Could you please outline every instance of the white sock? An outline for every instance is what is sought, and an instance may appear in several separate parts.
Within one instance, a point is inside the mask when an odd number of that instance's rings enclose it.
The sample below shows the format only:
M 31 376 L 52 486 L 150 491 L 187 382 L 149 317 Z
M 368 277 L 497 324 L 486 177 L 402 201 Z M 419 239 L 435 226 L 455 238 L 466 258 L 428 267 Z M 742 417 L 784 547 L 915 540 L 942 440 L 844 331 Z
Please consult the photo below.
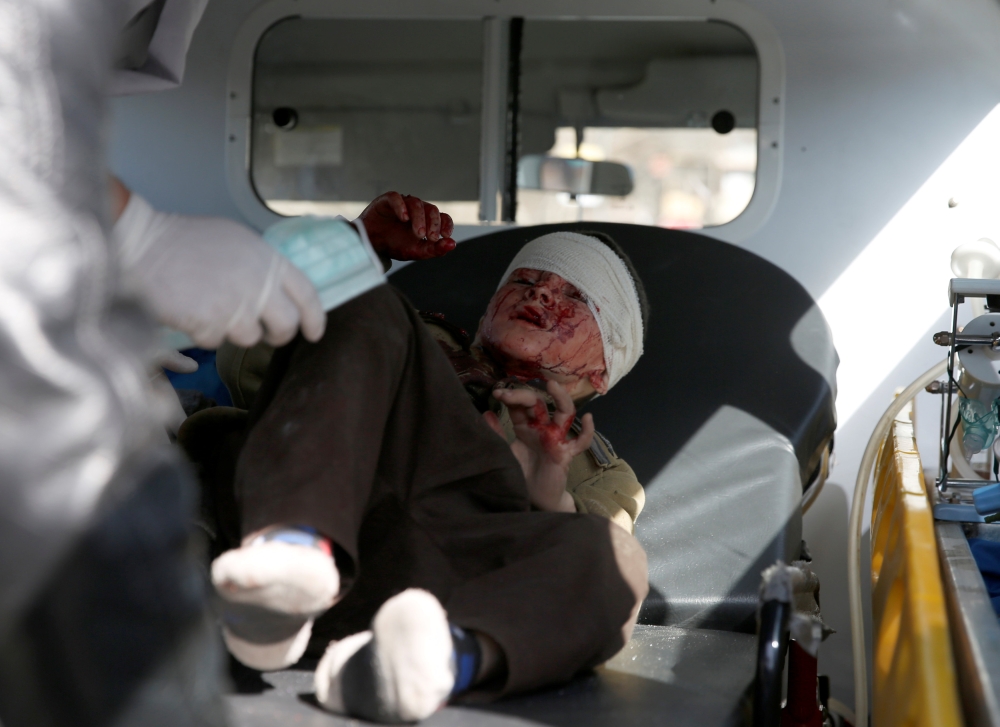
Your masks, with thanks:
M 446 613 L 434 596 L 424 590 L 408 589 L 384 603 L 374 618 L 371 631 L 362 632 L 330 645 L 317 669 L 315 676 L 317 698 L 320 704 L 331 711 L 382 723 L 414 722 L 424 719 L 445 705 L 455 683 L 454 648 Z
M 339 574 L 331 556 L 321 548 L 274 540 L 258 540 L 251 544 L 222 554 L 212 563 L 212 582 L 222 601 L 223 637 L 229 651 L 240 661 L 250 667 L 264 671 L 282 669 L 298 661 L 307 647 L 314 618 L 332 606 L 339 591 Z

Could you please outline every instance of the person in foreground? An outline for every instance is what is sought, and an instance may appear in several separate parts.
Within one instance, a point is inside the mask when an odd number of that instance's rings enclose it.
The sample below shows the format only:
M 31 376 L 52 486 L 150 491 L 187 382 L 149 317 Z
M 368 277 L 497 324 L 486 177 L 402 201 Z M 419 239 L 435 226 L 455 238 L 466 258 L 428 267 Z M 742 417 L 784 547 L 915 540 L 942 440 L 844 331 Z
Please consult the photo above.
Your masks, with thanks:
M 380 722 L 420 721 L 459 695 L 489 698 L 558 683 L 613 656 L 628 639 L 647 589 L 646 556 L 630 532 L 643 502 L 641 486 L 604 440 L 596 439 L 591 415 L 575 420 L 575 403 L 609 391 L 641 356 L 645 311 L 641 284 L 613 241 L 575 233 L 552 233 L 528 243 L 513 260 L 472 341 L 431 319 L 431 327 L 396 290 L 385 284 L 329 313 L 324 338 L 313 344 L 300 338 L 276 352 L 250 411 L 248 433 L 237 462 L 234 487 L 243 541 L 212 563 L 212 580 L 220 597 L 224 640 L 233 656 L 248 666 L 267 671 L 287 667 L 307 652 L 323 654 L 315 675 L 317 699 L 328 710 Z

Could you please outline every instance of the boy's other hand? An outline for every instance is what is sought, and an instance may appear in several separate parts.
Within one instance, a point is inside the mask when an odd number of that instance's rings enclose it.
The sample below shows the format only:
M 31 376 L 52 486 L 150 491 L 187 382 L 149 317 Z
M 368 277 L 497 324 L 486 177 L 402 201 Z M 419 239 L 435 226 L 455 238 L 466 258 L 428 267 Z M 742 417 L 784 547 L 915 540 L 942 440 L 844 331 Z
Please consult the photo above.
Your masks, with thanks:
M 457 243 L 451 236 L 454 226 L 451 216 L 441 212 L 436 206 L 409 195 L 402 195 L 397 192 L 389 192 L 374 199 L 361 214 L 359 218 L 363 223 L 373 247 L 378 254 L 397 260 L 421 260 L 439 257 L 453 250 Z
M 565 388 L 555 381 L 549 381 L 547 388 L 556 405 L 556 411 L 550 414 L 541 393 L 530 389 L 496 389 L 493 396 L 507 406 L 517 439 L 511 445 L 511 449 L 521 465 L 526 477 L 529 498 L 534 506 L 547 511 L 576 512 L 574 501 L 566 489 L 566 480 L 571 460 L 590 446 L 594 433 L 593 415 L 587 414 L 582 418 L 583 429 L 576 439 L 568 436 L 576 412 L 575 406 Z M 486 422 L 496 429 L 500 424 L 488 418 Z

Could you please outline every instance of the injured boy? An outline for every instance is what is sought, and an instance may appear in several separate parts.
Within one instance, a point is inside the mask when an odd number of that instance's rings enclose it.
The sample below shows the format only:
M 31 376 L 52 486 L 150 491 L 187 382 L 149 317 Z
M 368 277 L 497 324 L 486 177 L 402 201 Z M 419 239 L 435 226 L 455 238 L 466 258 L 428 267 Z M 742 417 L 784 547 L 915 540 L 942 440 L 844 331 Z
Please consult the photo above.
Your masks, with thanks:
M 328 710 L 384 723 L 421 720 L 465 692 L 497 697 L 561 682 L 612 657 L 627 642 L 647 589 L 646 555 L 631 533 L 645 498 L 632 471 L 594 429 L 591 414 L 577 420 L 575 404 L 606 393 L 634 366 L 642 351 L 648 309 L 641 282 L 627 257 L 609 237 L 557 231 L 530 242 L 514 257 L 473 338 L 433 316 L 420 316 L 394 287 L 383 285 L 328 313 L 326 335 L 316 344 L 299 339 L 274 353 L 252 405 L 230 490 L 240 540 L 212 563 L 212 581 L 220 598 L 223 633 L 229 651 L 243 664 L 266 671 L 288 667 L 308 652 L 322 656 L 315 674 L 317 699 Z M 180 439 L 196 440 L 197 414 Z

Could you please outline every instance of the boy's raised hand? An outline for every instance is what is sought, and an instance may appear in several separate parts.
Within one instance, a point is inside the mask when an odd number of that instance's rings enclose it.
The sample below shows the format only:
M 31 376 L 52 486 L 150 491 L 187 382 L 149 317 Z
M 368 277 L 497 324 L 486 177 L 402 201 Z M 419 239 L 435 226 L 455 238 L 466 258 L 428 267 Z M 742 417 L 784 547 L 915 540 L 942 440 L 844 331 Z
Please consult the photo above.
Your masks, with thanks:
M 592 415 L 586 414 L 582 419 L 583 429 L 578 437 L 572 439 L 569 434 L 576 411 L 572 400 L 565 388 L 555 381 L 548 381 L 547 389 L 557 405 L 551 416 L 541 393 L 530 389 L 496 389 L 492 395 L 507 406 L 517 439 L 510 446 L 524 471 L 531 503 L 543 511 L 575 512 L 575 504 L 566 489 L 566 480 L 571 460 L 590 446 L 595 431 Z M 503 437 L 503 431 L 496 416 L 489 412 L 484 417 L 489 425 Z
M 439 257 L 453 250 L 457 243 L 451 237 L 454 227 L 452 218 L 432 204 L 410 195 L 402 195 L 397 192 L 388 192 L 374 199 L 361 214 L 359 218 L 363 223 L 373 248 L 379 254 L 395 260 L 421 260 Z

